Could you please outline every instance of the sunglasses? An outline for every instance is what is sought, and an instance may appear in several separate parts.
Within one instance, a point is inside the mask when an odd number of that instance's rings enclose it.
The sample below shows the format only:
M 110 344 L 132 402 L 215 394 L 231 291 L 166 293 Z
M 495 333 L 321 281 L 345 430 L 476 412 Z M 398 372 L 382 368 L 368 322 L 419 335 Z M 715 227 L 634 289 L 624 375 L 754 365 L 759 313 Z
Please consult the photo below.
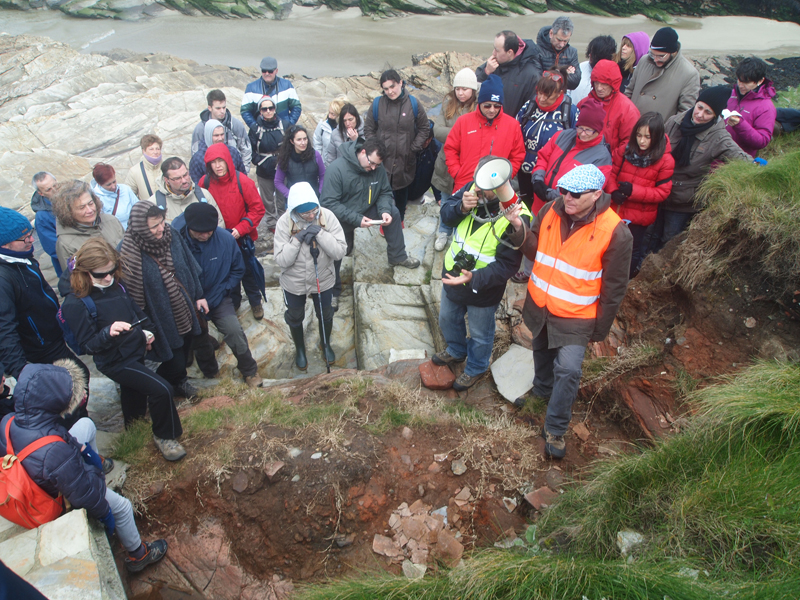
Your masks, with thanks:
M 113 275 L 117 269 L 116 263 L 113 268 L 109 271 L 105 272 L 98 272 L 90 271 L 91 276 L 97 279 L 103 279 L 110 275 Z
M 559 193 L 563 196 L 569 195 L 575 198 L 579 198 L 584 195 L 588 193 L 592 193 L 597 190 L 586 190 L 582 192 L 573 192 L 564 188 L 559 187 L 558 189 Z
M 560 73 L 548 71 L 545 71 L 542 76 L 550 79 L 556 82 L 562 81 L 562 76 Z
M 275 107 L 273 106 L 270 106 L 266 107 L 262 107 L 260 108 L 260 112 L 266 112 L 275 111 Z
M 262 74 L 270 74 L 274 73 L 277 69 L 270 69 L 266 70 L 262 69 Z
M 498 110 L 502 108 L 502 104 L 497 103 L 485 102 L 487 103 L 482 103 L 481 106 L 486 109 L 494 109 Z

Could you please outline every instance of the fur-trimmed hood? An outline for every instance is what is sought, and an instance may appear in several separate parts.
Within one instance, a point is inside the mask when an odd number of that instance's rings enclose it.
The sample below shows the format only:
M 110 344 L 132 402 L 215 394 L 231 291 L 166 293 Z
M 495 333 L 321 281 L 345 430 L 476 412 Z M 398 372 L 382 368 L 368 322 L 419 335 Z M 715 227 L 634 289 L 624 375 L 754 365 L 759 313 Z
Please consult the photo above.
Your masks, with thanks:
M 15 410 L 18 426 L 29 429 L 41 428 L 74 411 L 84 399 L 86 387 L 85 375 L 81 368 L 72 359 L 59 359 L 53 364 L 29 364 L 21 371 L 14 393 Z

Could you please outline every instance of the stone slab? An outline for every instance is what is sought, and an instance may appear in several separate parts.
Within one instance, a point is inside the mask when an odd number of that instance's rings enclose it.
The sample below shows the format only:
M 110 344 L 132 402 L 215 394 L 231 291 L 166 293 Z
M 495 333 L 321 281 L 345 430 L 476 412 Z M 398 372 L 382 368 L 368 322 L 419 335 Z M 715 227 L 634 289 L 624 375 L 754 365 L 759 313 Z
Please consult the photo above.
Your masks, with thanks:
M 41 565 L 46 567 L 67 557 L 79 556 L 83 553 L 89 553 L 90 545 L 89 528 L 85 510 L 73 510 L 52 522 L 44 524 L 40 528 L 39 553 L 38 557 Z
M 434 390 L 441 390 L 450 389 L 455 381 L 455 376 L 449 367 L 436 365 L 431 361 L 427 361 L 419 365 L 419 371 L 423 385 L 429 389 Z
M 29 530 L 5 541 L 0 544 L 0 559 L 13 571 L 18 575 L 23 577 L 36 566 L 36 555 L 38 530 Z
M 500 394 L 507 400 L 511 402 L 523 395 L 533 387 L 534 365 L 532 351 L 516 344 L 512 344 L 507 352 L 490 366 L 491 373 Z
M 366 284 L 355 282 L 354 289 L 356 316 L 356 346 L 359 368 L 370 370 L 389 364 L 391 348 L 396 351 L 409 350 L 426 350 L 430 356 L 434 353 L 434 345 L 425 305 L 419 288 L 393 285 L 375 284 Z
M 46 597 L 50 600 L 104 600 L 97 565 L 91 558 L 66 557 L 46 568 L 41 568 L 29 573 L 26 579 Z
M 25 532 L 26 529 L 1 517 L 0 518 L 0 542 L 4 541 Z
M 97 375 L 93 373 L 90 379 L 90 393 L 87 408 L 89 414 L 99 429 L 111 432 L 121 432 L 124 427 L 124 422 L 117 384 L 103 375 Z M 93 361 L 90 359 L 85 363 L 93 365 Z

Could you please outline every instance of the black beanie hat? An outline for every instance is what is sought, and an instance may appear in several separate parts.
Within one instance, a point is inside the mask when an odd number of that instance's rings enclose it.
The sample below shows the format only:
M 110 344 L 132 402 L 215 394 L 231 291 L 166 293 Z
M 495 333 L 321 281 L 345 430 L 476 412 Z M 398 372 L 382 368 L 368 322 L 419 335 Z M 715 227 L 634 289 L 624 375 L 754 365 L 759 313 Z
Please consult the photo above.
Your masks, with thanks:
M 188 206 L 184 212 L 185 221 L 188 229 L 194 231 L 202 233 L 208 232 L 216 230 L 218 223 L 218 216 L 217 209 L 213 206 L 204 202 L 194 202 Z
M 732 88 L 724 85 L 720 85 L 704 89 L 698 96 L 698 102 L 702 101 L 712 109 L 717 117 L 719 117 L 721 113 L 726 107 L 732 92 Z
M 663 27 L 655 33 L 651 41 L 650 48 L 661 52 L 674 53 L 678 51 L 678 35 L 674 28 L 668 27 Z

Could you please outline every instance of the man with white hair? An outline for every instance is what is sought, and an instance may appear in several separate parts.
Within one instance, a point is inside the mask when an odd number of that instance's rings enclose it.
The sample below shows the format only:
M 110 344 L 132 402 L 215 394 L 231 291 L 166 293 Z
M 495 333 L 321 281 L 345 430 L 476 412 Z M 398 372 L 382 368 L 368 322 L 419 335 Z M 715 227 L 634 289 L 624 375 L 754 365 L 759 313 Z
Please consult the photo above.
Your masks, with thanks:
M 537 38 L 538 55 L 536 65 L 536 81 L 540 78 L 543 72 L 566 66 L 568 75 L 567 80 L 567 89 L 572 90 L 576 89 L 581 81 L 581 73 L 577 50 L 569 44 L 574 28 L 573 23 L 569 17 L 559 16 L 555 20 L 552 26 L 546 26 L 540 29 Z
M 50 256 L 56 275 L 60 277 L 62 271 L 56 252 L 56 220 L 50 200 L 57 184 L 56 178 L 50 172 L 42 171 L 33 175 L 32 186 L 35 190 L 31 199 L 31 207 L 35 214 L 35 227 L 43 250 Z
M 584 355 L 588 343 L 602 341 L 607 336 L 627 289 L 633 238 L 627 226 L 611 208 L 611 197 L 602 191 L 606 177 L 594 164 L 578 165 L 560 178 L 557 184 L 560 197 L 548 203 L 540 210 L 522 247 L 523 254 L 533 262 L 522 316 L 533 337 L 533 353 L 535 368 L 533 395 L 548 401 L 543 433 L 545 456 L 562 459 L 566 453 L 565 435 L 571 418 L 571 408 L 579 389 Z M 515 400 L 517 406 L 524 405 L 526 397 Z

